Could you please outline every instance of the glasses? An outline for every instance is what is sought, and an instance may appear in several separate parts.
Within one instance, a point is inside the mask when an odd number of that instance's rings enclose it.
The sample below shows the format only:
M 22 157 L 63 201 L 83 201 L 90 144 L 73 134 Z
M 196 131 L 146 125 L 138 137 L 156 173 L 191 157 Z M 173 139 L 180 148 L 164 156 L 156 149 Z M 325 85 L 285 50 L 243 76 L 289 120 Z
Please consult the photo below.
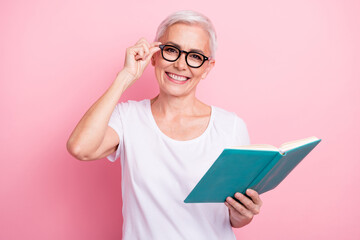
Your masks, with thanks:
M 180 49 L 172 45 L 158 45 L 161 50 L 162 57 L 166 60 L 170 62 L 175 62 L 181 55 L 181 53 L 185 53 L 185 60 L 188 66 L 192 67 L 193 68 L 198 68 L 202 66 L 205 61 L 209 60 L 209 58 L 202 54 L 197 52 L 192 51 L 188 52 Z

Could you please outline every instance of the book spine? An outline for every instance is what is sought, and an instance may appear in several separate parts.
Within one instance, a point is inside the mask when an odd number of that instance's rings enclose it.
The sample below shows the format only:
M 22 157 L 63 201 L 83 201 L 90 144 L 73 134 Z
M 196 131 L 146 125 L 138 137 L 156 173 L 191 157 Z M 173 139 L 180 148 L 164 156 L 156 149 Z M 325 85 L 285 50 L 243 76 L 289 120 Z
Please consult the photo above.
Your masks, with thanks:
M 257 177 L 252 181 L 246 189 L 249 188 L 250 188 L 256 191 L 260 194 L 264 192 L 261 192 L 261 184 L 259 183 L 263 182 L 264 179 L 266 179 L 266 175 L 274 168 L 276 168 L 275 165 L 277 165 L 283 157 L 284 155 L 280 153 L 279 153 L 277 154 L 276 154 L 272 161 L 268 162 L 270 163 L 264 167 L 263 170 L 261 170 Z

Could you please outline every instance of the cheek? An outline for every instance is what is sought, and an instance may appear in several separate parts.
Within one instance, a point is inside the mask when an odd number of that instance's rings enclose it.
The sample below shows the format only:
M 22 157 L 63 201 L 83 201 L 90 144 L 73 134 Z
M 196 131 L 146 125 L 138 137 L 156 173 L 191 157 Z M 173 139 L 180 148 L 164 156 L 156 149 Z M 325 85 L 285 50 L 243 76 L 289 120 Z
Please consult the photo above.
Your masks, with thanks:
M 169 66 L 170 65 L 166 62 L 158 59 L 155 61 L 154 70 L 155 68 L 155 73 L 159 81 L 161 78 L 161 77 Z
M 160 57 L 154 59 L 154 65 L 156 72 L 164 71 L 168 68 L 174 63 L 170 62 L 169 62 L 165 60 L 160 56 Z
M 154 56 L 155 65 L 162 65 L 170 62 L 167 62 L 169 61 L 164 60 L 162 56 L 160 51 L 156 52 L 153 56 Z
M 203 73 L 205 72 L 201 69 L 193 69 L 192 71 L 191 69 L 192 76 L 196 78 L 201 78 Z

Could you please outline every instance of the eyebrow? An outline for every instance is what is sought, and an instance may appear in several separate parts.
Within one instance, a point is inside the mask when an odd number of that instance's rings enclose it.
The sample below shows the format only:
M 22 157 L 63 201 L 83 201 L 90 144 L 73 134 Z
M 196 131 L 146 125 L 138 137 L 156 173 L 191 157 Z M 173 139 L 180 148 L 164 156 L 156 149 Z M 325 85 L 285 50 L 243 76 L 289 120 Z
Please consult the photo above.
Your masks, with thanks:
M 190 49 L 189 52 L 197 52 L 202 54 L 205 55 L 205 54 L 202 50 L 196 49 Z M 174 46 L 179 48 L 180 49 L 181 49 L 180 45 L 170 41 L 169 41 L 164 44 L 170 44 L 174 45 Z

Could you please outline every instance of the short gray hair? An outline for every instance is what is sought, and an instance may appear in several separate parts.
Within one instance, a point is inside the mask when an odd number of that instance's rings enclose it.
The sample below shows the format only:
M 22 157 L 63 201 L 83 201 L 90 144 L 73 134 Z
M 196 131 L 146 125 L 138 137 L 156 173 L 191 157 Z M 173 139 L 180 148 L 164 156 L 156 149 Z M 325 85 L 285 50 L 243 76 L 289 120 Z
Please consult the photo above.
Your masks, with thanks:
M 215 57 L 215 53 L 217 48 L 217 38 L 215 30 L 213 25 L 209 18 L 200 13 L 194 11 L 188 10 L 181 10 L 183 11 L 178 11 L 170 15 L 165 19 L 162 21 L 157 30 L 155 41 L 159 41 L 159 40 L 165 33 L 168 28 L 172 25 L 176 23 L 197 24 L 198 24 L 203 27 L 204 30 L 208 32 L 209 36 L 210 44 L 211 57 Z

